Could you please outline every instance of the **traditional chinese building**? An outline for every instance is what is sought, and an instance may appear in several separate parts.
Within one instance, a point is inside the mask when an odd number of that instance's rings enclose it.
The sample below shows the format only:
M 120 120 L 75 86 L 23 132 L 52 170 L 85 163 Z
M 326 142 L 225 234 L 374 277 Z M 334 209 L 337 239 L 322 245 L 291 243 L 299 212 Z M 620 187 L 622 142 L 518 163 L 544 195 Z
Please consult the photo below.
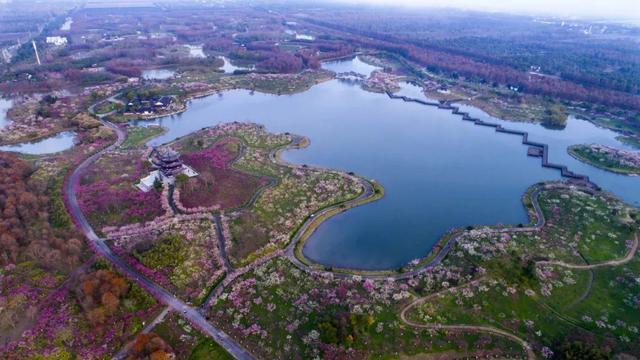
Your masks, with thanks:
M 163 176 L 168 177 L 173 177 L 177 175 L 183 171 L 183 164 L 180 158 L 180 154 L 176 151 L 169 148 L 162 149 L 154 148 L 150 155 L 150 159 L 155 169 L 157 169 Z
M 190 167 L 184 164 L 181 160 L 178 152 L 169 148 L 154 148 L 150 154 L 149 159 L 155 170 L 151 172 L 148 176 L 140 180 L 140 181 L 136 186 L 141 190 L 146 192 L 152 189 L 156 180 L 160 180 L 165 184 L 173 184 L 177 175 L 184 174 L 190 177 L 198 176 L 198 173 Z

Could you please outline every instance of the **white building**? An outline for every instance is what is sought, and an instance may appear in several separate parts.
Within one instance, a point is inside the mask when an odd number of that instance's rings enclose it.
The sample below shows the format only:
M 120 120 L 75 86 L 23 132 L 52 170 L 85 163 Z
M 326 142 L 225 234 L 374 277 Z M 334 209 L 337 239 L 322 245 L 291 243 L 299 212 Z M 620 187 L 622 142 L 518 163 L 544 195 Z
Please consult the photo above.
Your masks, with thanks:
M 153 188 L 156 181 L 159 180 L 165 185 L 174 183 L 176 176 L 183 174 L 190 178 L 198 175 L 197 171 L 186 165 L 180 160 L 179 153 L 168 148 L 164 149 L 158 149 L 154 148 L 150 155 L 149 159 L 155 169 L 147 177 L 143 178 L 135 185 L 144 192 L 147 192 Z
M 144 192 L 147 192 L 153 189 L 154 184 L 157 178 L 160 176 L 159 171 L 155 170 L 150 173 L 147 177 L 141 179 L 139 183 L 135 185 L 138 187 L 138 188 Z
M 46 37 L 46 43 L 48 44 L 52 44 L 56 46 L 62 46 L 67 44 L 68 42 L 67 38 L 66 37 L 56 36 L 52 36 L 50 37 Z
M 165 185 L 174 183 L 175 179 L 173 176 L 168 177 L 163 174 L 159 170 L 155 170 L 151 172 L 150 171 L 149 175 L 141 179 L 139 183 L 135 184 L 137 188 L 144 192 L 147 192 L 154 188 L 154 184 L 157 178 Z M 183 164 L 181 173 L 191 178 L 199 175 L 194 169 L 188 166 Z

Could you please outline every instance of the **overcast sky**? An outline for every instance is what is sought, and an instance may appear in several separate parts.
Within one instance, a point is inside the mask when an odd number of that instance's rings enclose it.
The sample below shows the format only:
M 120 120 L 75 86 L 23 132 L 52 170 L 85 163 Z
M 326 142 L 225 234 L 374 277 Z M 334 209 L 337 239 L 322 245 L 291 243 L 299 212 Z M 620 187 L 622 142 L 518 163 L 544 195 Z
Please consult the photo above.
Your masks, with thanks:
M 432 0 L 337 0 L 340 1 L 354 3 L 416 6 L 437 7 L 449 7 L 473 10 L 515 13 L 520 14 L 573 16 L 582 17 L 617 19 L 640 19 L 640 0 L 448 0 L 444 1 Z

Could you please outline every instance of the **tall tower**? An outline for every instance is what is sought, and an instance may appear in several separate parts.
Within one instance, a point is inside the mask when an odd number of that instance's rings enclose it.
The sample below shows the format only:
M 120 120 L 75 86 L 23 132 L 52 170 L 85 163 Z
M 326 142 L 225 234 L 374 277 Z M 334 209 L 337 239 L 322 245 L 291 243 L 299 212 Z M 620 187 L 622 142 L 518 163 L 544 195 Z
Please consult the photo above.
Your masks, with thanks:
M 32 40 L 32 44 L 34 49 L 35 54 L 38 65 L 41 65 L 41 63 L 38 52 L 37 47 L 35 41 L 36 40 Z

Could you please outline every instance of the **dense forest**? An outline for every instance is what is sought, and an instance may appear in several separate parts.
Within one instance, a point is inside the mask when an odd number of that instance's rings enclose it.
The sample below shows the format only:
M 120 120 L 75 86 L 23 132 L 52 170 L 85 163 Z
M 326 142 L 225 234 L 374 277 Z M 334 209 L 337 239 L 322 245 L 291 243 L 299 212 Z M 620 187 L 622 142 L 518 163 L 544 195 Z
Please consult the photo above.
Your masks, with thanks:
M 342 9 L 323 22 L 343 25 L 361 34 L 382 39 L 393 38 L 433 51 L 444 51 L 451 54 L 469 57 L 476 61 L 497 65 L 504 65 L 520 71 L 528 72 L 532 70 L 588 86 L 640 94 L 640 48 L 637 43 L 640 29 L 618 25 L 542 19 L 520 16 L 457 11 L 433 10 L 411 12 L 391 9 L 382 17 L 375 11 Z
M 320 14 L 312 19 L 305 19 L 309 24 L 318 26 L 318 31 L 333 32 L 347 42 L 361 47 L 377 49 L 394 53 L 424 66 L 432 72 L 443 72 L 455 77 L 462 76 L 476 81 L 516 86 L 521 91 L 577 101 L 584 101 L 636 110 L 640 109 L 640 49 L 634 39 L 640 34 L 640 30 L 614 26 L 594 28 L 585 24 L 540 24 L 531 18 L 458 12 L 426 12 L 417 14 L 391 11 L 381 18 L 377 12 L 355 12 L 347 9 L 324 17 Z
M 15 154 L 0 152 L 0 222 L 0 266 L 27 260 L 35 261 L 43 266 L 58 270 L 69 270 L 78 265 L 83 244 L 74 228 L 63 221 L 49 215 L 49 209 L 57 204 L 45 194 L 46 186 L 34 181 L 29 181 L 34 169 L 30 164 L 17 158 Z

